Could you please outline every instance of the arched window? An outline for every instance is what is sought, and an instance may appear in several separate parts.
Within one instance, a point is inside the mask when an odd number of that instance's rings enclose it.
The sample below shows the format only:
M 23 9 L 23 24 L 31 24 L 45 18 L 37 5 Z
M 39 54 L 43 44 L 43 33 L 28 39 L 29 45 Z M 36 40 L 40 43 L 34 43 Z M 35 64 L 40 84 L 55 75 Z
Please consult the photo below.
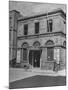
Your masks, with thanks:
M 27 48 L 29 46 L 27 42 L 25 42 L 22 44 L 22 48 Z
M 40 45 L 39 41 L 37 41 L 33 43 L 33 46 L 36 47 L 40 47 Z
M 54 51 L 53 47 L 54 45 L 53 41 L 49 40 L 48 40 L 45 45 L 47 46 L 47 60 L 49 61 L 53 61 L 54 55 Z
M 28 44 L 27 42 L 26 42 L 22 44 L 23 52 L 22 51 L 23 57 L 23 61 L 27 61 L 27 57 L 28 51 L 27 49 L 29 45 Z
M 46 46 L 50 46 L 50 47 L 54 45 L 54 42 L 52 40 L 48 40 L 45 44 Z
M 64 47 L 66 47 L 66 41 L 64 41 L 63 44 Z

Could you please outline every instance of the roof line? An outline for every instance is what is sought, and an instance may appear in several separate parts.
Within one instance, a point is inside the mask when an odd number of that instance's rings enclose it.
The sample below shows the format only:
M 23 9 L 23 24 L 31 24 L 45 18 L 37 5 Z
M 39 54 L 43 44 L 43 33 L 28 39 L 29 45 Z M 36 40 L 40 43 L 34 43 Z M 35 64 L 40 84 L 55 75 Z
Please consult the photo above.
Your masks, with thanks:
M 26 20 L 39 17 L 44 16 L 51 15 L 52 14 L 59 13 L 63 14 L 66 19 L 66 15 L 62 9 L 57 10 L 59 9 L 56 10 L 51 12 L 50 12 L 38 15 L 27 17 L 26 17 L 22 19 L 18 19 L 18 21 L 20 21 L 24 20 L 22 21 Z

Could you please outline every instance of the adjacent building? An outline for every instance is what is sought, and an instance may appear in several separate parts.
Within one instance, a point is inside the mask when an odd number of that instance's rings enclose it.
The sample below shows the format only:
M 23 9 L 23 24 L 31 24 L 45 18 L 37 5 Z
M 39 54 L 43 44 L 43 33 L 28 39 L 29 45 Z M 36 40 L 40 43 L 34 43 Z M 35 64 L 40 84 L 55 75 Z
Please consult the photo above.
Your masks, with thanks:
M 48 70 L 53 70 L 54 66 L 54 64 L 55 60 L 58 64 L 60 64 L 59 70 L 62 69 L 64 69 L 66 65 L 66 55 L 65 57 L 66 53 L 66 14 L 62 11 L 64 10 L 59 9 L 46 13 L 38 15 L 36 15 L 28 17 L 23 17 L 22 15 L 22 19 L 20 13 L 17 11 L 12 11 L 10 12 L 10 16 L 11 16 L 15 19 L 12 20 L 12 24 L 14 25 L 9 24 L 13 27 L 10 27 L 10 35 L 12 32 L 12 38 L 14 39 L 10 39 L 10 53 L 11 51 L 10 58 L 11 60 L 15 58 L 16 59 L 16 63 L 20 64 L 20 68 L 21 67 L 29 66 L 29 68 L 36 68 Z M 13 12 L 13 15 L 11 15 L 12 14 Z
M 12 60 L 16 59 L 16 55 L 17 47 L 17 21 L 20 16 L 21 18 L 20 12 L 16 11 L 17 10 L 13 10 L 9 12 L 9 59 Z

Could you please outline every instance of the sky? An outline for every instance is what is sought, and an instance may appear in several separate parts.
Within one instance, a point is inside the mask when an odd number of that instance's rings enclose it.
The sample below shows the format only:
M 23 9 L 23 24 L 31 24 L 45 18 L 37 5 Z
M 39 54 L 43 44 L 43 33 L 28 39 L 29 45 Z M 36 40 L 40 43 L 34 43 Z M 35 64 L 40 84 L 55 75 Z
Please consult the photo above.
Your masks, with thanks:
M 17 1 L 9 1 L 9 10 L 11 11 L 12 10 L 16 10 L 20 12 L 23 16 L 30 16 L 38 14 L 46 13 L 50 11 L 54 11 L 52 10 L 60 8 L 66 13 L 66 5 L 64 4 L 59 4 L 47 3 L 43 3 L 31 2 Z

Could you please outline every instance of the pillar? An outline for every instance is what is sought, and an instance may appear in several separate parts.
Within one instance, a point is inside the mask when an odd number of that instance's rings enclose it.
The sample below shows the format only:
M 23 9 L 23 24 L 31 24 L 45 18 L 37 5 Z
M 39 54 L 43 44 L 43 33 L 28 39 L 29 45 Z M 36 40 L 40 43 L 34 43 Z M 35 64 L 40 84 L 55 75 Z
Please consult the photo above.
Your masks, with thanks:
M 27 51 L 27 55 L 25 60 L 23 57 L 23 53 L 26 53 L 24 52 L 23 51 L 23 47 L 21 50 L 21 55 L 20 53 L 21 57 L 21 61 L 20 64 L 21 62 L 21 67 L 25 67 L 23 66 L 26 65 L 28 66 L 29 62 L 29 49 L 27 48 L 26 47 Z
M 40 64 L 42 70 L 43 69 L 45 68 L 45 63 L 47 60 L 47 48 L 42 48 L 42 52 L 40 60 Z

